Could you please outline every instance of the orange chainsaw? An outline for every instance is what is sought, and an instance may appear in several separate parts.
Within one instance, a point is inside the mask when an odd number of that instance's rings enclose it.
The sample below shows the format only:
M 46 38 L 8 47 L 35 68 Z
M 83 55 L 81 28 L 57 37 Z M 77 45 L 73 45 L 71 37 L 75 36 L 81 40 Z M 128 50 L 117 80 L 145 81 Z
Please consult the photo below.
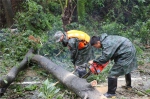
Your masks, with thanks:
M 104 64 L 99 64 L 94 62 L 87 68 L 89 68 L 89 72 L 82 76 L 81 78 L 87 78 L 91 73 L 97 75 L 106 67 L 109 62 L 108 62 Z

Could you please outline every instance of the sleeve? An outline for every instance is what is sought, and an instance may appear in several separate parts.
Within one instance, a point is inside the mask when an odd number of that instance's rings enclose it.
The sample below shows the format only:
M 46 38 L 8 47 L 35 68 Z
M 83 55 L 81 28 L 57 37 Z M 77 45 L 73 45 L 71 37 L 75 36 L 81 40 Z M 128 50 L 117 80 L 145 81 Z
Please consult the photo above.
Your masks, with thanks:
M 68 44 L 71 54 L 71 59 L 73 64 L 75 64 L 76 58 L 78 54 L 78 40 L 75 38 L 71 38 L 70 40 L 69 38 Z
M 67 47 L 68 43 L 68 40 L 64 39 L 63 39 L 62 43 L 63 47 Z
M 116 47 L 115 46 L 111 46 L 107 45 L 103 48 L 102 49 L 102 55 L 101 56 L 94 60 L 92 61 L 97 63 L 100 64 L 104 64 L 109 61 L 114 54 L 116 50 Z

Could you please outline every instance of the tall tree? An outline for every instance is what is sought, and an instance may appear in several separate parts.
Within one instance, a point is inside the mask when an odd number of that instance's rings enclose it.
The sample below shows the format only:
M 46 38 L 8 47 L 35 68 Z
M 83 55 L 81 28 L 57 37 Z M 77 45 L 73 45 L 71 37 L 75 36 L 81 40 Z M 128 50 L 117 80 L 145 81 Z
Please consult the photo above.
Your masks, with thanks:
M 72 4 L 72 0 L 66 0 L 65 2 L 65 6 L 63 7 L 61 0 L 60 1 L 62 9 L 62 17 L 63 27 L 65 31 L 67 31 L 66 26 L 68 23 L 69 25 L 72 19 L 73 9 Z
M 73 14 L 72 22 L 78 22 L 78 18 L 77 5 L 77 1 L 79 0 L 74 0 L 73 5 L 74 9 Z
M 0 29 L 2 26 L 2 11 L 3 13 L 2 8 L 2 1 L 0 1 Z
M 10 27 L 13 23 L 14 14 L 12 8 L 11 4 L 11 0 L 2 0 L 3 8 L 4 6 L 5 15 L 7 23 L 7 26 Z

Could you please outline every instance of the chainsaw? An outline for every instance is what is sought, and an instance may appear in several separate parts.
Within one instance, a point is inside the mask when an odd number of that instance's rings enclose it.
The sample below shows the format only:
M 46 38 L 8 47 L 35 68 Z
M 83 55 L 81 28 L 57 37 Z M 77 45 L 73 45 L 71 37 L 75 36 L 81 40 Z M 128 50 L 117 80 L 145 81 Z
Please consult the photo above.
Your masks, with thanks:
M 94 62 L 88 67 L 89 71 L 90 72 L 88 72 L 80 78 L 86 78 L 91 74 L 97 75 L 101 73 L 104 68 L 106 67 L 109 62 L 108 62 L 104 64 L 99 64 Z

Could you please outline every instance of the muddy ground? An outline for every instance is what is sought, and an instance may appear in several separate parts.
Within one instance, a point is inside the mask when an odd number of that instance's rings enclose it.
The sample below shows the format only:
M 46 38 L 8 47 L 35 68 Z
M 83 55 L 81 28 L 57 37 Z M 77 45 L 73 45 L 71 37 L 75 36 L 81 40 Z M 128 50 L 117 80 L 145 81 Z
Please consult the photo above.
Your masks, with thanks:
M 124 76 L 122 76 L 118 78 L 118 82 L 116 94 L 117 95 L 116 99 L 150 99 L 150 76 L 146 71 L 146 75 L 145 73 L 141 73 L 140 70 L 137 70 L 131 73 L 132 77 L 132 87 L 134 87 L 130 90 L 128 90 L 121 87 L 125 85 L 125 80 Z M 95 87 L 102 93 L 106 93 L 107 91 L 107 83 L 101 83 L 103 84 L 99 84 L 99 86 Z M 149 71 L 150 73 L 150 65 L 148 64 Z

